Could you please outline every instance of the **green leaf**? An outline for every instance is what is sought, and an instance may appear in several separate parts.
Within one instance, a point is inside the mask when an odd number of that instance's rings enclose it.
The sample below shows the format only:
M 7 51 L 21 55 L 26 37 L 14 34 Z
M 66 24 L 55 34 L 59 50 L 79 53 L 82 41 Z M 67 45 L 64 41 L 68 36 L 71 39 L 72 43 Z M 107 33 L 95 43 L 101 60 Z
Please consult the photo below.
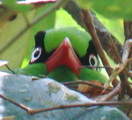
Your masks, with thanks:
M 131 14 L 132 9 L 131 4 L 132 6 L 132 1 L 130 0 L 77 0 L 78 4 L 82 7 L 86 9 L 92 9 L 104 16 L 110 18 L 123 18 L 127 20 L 132 20 L 132 12 Z
M 26 12 L 30 10 L 32 7 L 33 9 L 33 5 L 29 4 L 30 5 L 18 4 L 15 2 L 18 0 L 3 0 L 3 2 L 4 6 L 5 6 L 11 9 L 12 10 L 20 12 Z
M 123 44 L 125 39 L 124 32 L 123 20 L 121 19 L 117 19 L 109 18 L 109 19 L 101 15 L 96 12 L 96 16 L 99 20 L 107 29 L 114 37 L 116 37 L 117 40 L 120 41 L 121 44 Z
M 84 30 L 81 26 L 76 23 L 76 22 L 68 12 L 63 9 L 59 9 L 58 11 L 57 9 L 56 15 L 56 19 L 55 28 L 65 27 L 69 27 L 69 26 L 78 28 L 79 29 Z
M 35 109 L 50 108 L 59 106 L 64 105 L 73 105 L 91 103 L 95 102 L 96 103 L 97 102 L 85 96 L 78 92 L 71 90 L 62 84 L 57 82 L 52 79 L 47 78 L 43 79 L 40 79 L 33 81 L 31 76 L 17 75 L 11 75 L 1 72 L 0 73 L 0 85 L 3 87 L 0 87 L 0 91 L 3 95 L 16 102 L 29 108 Z M 129 120 L 129 119 L 125 114 L 115 107 L 104 106 L 100 107 L 96 106 L 92 107 L 85 107 L 71 108 L 54 110 L 50 110 L 45 112 L 41 112 L 36 114 L 26 114 L 28 113 L 18 106 L 8 101 L 1 98 L 1 105 L 0 103 L 1 108 L 5 108 L 1 110 L 1 118 L 5 117 L 6 116 L 11 116 L 11 115 L 15 116 L 15 120 L 38 120 L 38 118 L 42 120 L 67 120 L 99 120 L 103 119 L 108 120 Z
M 19 13 L 15 19 L 11 21 L 7 21 L 7 23 L 5 24 L 3 24 L 3 26 L 1 29 L 0 34 L 1 38 L 0 43 L 0 55 L 1 59 L 6 60 L 8 60 L 10 64 L 9 65 L 12 69 L 20 67 L 21 66 L 22 62 L 24 67 L 25 66 L 27 65 L 30 58 L 31 52 L 33 50 L 34 44 L 34 33 L 35 35 L 37 31 L 42 30 L 48 29 L 54 27 L 55 17 L 55 12 L 54 12 L 50 14 L 46 17 L 33 26 L 28 30 L 23 33 L 25 34 L 22 34 L 14 40 L 13 39 L 27 26 L 28 22 L 32 21 L 37 15 L 43 13 L 41 12 L 45 12 L 46 9 L 48 9 L 46 5 L 45 7 L 43 7 L 30 11 L 26 13 L 22 14 Z M 49 23 L 51 24 L 47 24 L 47 21 L 51 22 Z M 13 42 L 11 42 L 11 44 L 8 43 L 13 40 Z M 25 58 L 24 63 L 23 63 L 23 59 Z M 4 47 L 8 44 L 10 44 L 6 47 Z

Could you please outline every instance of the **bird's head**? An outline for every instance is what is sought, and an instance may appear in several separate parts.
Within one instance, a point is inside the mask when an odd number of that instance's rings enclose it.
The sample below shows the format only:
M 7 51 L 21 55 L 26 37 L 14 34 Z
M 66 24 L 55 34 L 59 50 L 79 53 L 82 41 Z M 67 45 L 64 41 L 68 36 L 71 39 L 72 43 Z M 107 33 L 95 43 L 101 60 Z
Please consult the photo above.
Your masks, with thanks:
M 81 68 L 81 67 L 86 65 L 91 66 L 97 66 L 98 63 L 97 54 L 96 50 L 92 41 L 88 33 L 77 29 L 75 28 L 61 28 L 59 29 L 52 29 L 45 32 L 46 31 L 41 31 L 36 34 L 35 37 L 35 47 L 32 53 L 30 63 L 31 65 L 35 64 L 39 64 L 41 63 L 45 64 L 45 68 L 43 72 L 43 74 L 47 75 L 47 76 L 55 79 L 59 81 L 70 81 L 77 78 L 82 78 L 82 74 L 83 75 L 86 77 L 83 77 L 84 78 L 88 79 L 86 76 L 89 76 L 89 81 L 91 79 L 92 79 L 96 78 L 98 74 L 98 72 L 93 70 L 89 68 Z M 91 78 L 90 77 L 90 76 L 94 76 Z M 94 75 L 95 73 L 95 77 Z

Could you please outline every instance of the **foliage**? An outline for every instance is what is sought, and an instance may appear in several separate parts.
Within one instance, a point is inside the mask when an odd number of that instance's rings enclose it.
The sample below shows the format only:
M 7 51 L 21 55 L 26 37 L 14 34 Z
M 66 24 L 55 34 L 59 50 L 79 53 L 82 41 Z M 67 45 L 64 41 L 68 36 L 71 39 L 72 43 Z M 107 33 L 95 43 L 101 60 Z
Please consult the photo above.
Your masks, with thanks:
M 95 106 L 94 108 L 87 108 L 87 106 L 84 110 L 84 107 L 74 108 L 70 108 L 58 110 L 49 110 L 45 112 L 42 112 L 38 113 L 37 110 L 55 107 L 63 105 L 73 105 L 81 103 L 82 104 L 89 103 L 93 103 L 94 101 L 82 95 L 82 94 L 75 91 L 69 89 L 62 84 L 58 82 L 48 78 L 36 80 L 32 83 L 32 77 L 30 76 L 18 75 L 10 75 L 0 72 L 0 80 L 4 87 L 1 87 L 0 90 L 3 94 L 3 95 L 7 96 L 11 99 L 9 100 L 14 100 L 17 105 L 11 103 L 7 100 L 1 100 L 2 102 L 0 105 L 1 109 L 0 114 L 1 119 L 6 119 L 7 116 L 7 119 L 20 120 L 36 120 L 40 119 L 49 120 L 53 119 L 56 120 L 64 119 L 73 120 L 73 119 L 80 120 L 84 119 L 82 120 L 92 119 L 97 120 L 102 118 L 102 116 L 109 120 L 109 118 L 112 120 L 113 118 L 123 120 L 129 120 L 129 118 L 119 110 L 117 108 L 105 106 L 103 107 L 99 107 Z M 35 110 L 37 111 L 33 115 L 29 114 L 26 110 Z M 20 108 L 21 104 L 25 109 Z
M 10 66 L 13 70 L 13 68 L 23 67 L 27 65 L 30 58 L 31 53 L 33 49 L 34 43 L 33 38 L 34 40 L 34 35 L 35 35 L 37 31 L 42 30 L 47 30 L 47 29 L 55 27 L 56 28 L 60 27 L 73 26 L 83 30 L 75 21 L 65 10 L 61 9 L 51 13 L 48 16 L 41 20 L 36 23 L 38 24 L 33 25 L 30 29 L 26 30 L 28 32 L 21 33 L 22 30 L 33 20 L 39 15 L 40 15 L 45 11 L 51 7 L 53 6 L 50 4 L 43 7 L 40 7 L 33 9 L 32 10 L 30 6 L 29 9 L 25 10 L 25 7 L 27 7 L 27 5 L 23 5 L 19 7 L 19 5 L 11 3 L 7 0 L 4 1 L 5 6 L 9 7 L 9 10 L 17 11 L 17 17 L 13 20 L 12 21 L 8 21 L 4 24 L 1 26 L 5 26 L 0 29 L 2 29 L 0 33 L 1 38 L 0 45 L 0 53 L 1 59 L 4 59 L 9 61 L 10 62 Z M 113 17 L 109 19 L 102 16 L 97 13 L 97 16 L 99 19 L 108 29 L 122 44 L 124 40 L 123 30 L 123 26 L 122 22 L 119 22 L 122 20 L 113 19 Z M 10 15 L 5 18 L 5 16 L 1 16 L 4 18 L 1 20 L 1 22 L 6 20 L 7 18 L 13 15 L 8 14 Z M 21 35 L 17 37 L 16 37 L 19 33 Z M 18 50 L 16 52 L 16 45 Z M 16 6 L 20 9 L 18 9 L 14 6 Z M 6 12 L 10 12 L 8 11 L 3 11 Z M 66 20 L 63 19 L 66 18 Z M 115 16 L 117 15 L 112 15 Z M 10 43 L 11 40 L 11 45 Z M 6 33 L 6 37 L 5 35 Z
M 130 0 L 106 0 L 108 1 L 100 0 L 77 0 L 77 1 L 81 7 L 88 9 L 90 9 L 94 10 L 102 15 L 103 15 L 111 19 L 112 18 L 123 18 L 127 20 L 129 19 L 130 21 L 132 18 L 132 13 L 131 15 L 132 7 L 131 8 L 132 1 Z
M 74 6 L 70 6 L 68 9 L 64 6 L 68 4 L 68 0 L 58 0 L 54 3 L 50 3 L 42 4 L 44 3 L 32 4 L 19 4 L 15 2 L 18 0 L 3 0 L 0 9 L 0 59 L 9 61 L 9 65 L 11 69 L 18 68 L 24 68 L 29 62 L 31 55 L 32 51 L 34 48 L 34 36 L 38 31 L 45 30 L 49 32 L 53 30 L 52 28 L 56 28 L 71 27 L 71 26 L 77 28 L 82 31 L 88 31 L 88 39 L 93 37 L 90 32 L 87 28 L 86 23 L 84 26 L 84 21 L 86 21 L 82 19 L 86 17 L 75 10 L 79 9 L 82 13 L 83 10 L 90 10 L 91 15 L 97 19 L 99 24 L 102 26 L 96 29 L 103 32 L 103 36 L 99 36 L 100 34 L 96 31 L 100 39 L 104 39 L 107 35 L 111 37 L 115 43 L 115 47 L 120 56 L 122 55 L 123 49 L 122 50 L 123 45 L 126 41 L 126 38 L 131 38 L 126 35 L 125 22 L 128 22 L 132 20 L 132 15 L 131 13 L 132 9 L 131 4 L 131 0 L 105 0 L 107 1 L 101 0 L 77 0 L 73 3 L 77 4 L 77 9 L 74 8 Z M 128 77 L 131 83 L 131 76 L 127 76 L 127 72 L 130 67 L 127 69 L 123 68 L 124 71 L 119 75 L 122 87 L 127 92 L 128 96 L 132 95 L 130 92 L 131 86 L 128 81 Z M 109 57 L 108 61 L 113 69 L 115 67 L 116 63 L 120 63 L 118 58 L 115 62 L 114 58 L 109 55 L 109 47 L 105 49 Z M 74 30 L 67 29 L 66 33 L 67 32 L 74 32 Z M 74 46 L 78 47 L 81 43 L 77 42 Z M 81 37 L 84 39 L 86 38 L 82 35 L 77 34 L 77 36 Z M 103 43 L 107 41 L 103 41 L 102 44 L 103 48 L 107 47 Z M 8 68 L 5 67 L 5 66 L 0 69 L 4 70 Z M 128 33 L 132 33 L 131 28 Z M 79 50 L 80 56 L 83 54 Z M 111 54 L 116 56 L 112 51 Z M 80 20 L 83 21 L 81 24 Z M 75 38 L 76 36 L 71 36 Z M 116 74 L 116 69 L 114 71 Z M 128 82 L 123 82 L 123 80 Z M 96 20 L 95 23 L 96 28 Z M 48 47 L 45 49 L 49 49 Z M 124 62 L 121 64 L 125 64 Z M 114 49 L 114 47 L 111 48 Z M 131 57 L 131 55 L 128 56 Z

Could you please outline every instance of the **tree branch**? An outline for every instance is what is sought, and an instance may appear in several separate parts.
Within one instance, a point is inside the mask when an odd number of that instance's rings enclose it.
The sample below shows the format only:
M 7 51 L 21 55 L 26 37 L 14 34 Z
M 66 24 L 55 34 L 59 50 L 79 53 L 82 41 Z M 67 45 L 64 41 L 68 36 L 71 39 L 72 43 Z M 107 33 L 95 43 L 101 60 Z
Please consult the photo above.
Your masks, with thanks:
M 97 19 L 96 15 L 92 12 L 91 13 L 91 14 L 93 18 L 93 20 L 97 34 L 99 38 L 103 48 L 110 57 L 115 63 L 120 63 L 118 62 L 118 58 L 115 56 L 117 55 L 113 55 L 114 51 L 113 52 L 113 47 L 110 41 L 113 40 L 111 41 L 115 44 L 118 54 L 119 52 L 119 56 L 123 55 L 122 54 L 122 46 L 115 37 L 111 35 L 101 22 Z M 88 31 L 88 30 L 85 24 L 84 23 L 84 18 L 85 20 L 84 16 L 85 17 L 82 11 L 79 7 L 75 2 L 71 0 L 71 2 L 70 0 L 64 8 L 73 18 L 74 19 L 75 19 L 78 24 Z
M 117 86 L 110 92 L 102 97 L 103 98 L 101 98 L 97 101 L 106 101 L 110 100 L 120 92 L 121 88 L 121 82 L 119 82 Z
M 132 60 L 131 61 L 132 57 L 131 59 L 132 51 L 131 53 L 132 47 L 132 40 L 130 39 L 128 40 L 127 40 L 124 46 L 122 58 L 123 64 L 124 62 L 124 65 L 127 60 L 131 60 L 124 69 L 119 75 L 119 76 L 121 80 L 121 84 L 122 88 L 121 86 L 122 90 L 121 88 L 121 93 L 119 97 L 120 100 L 124 95 L 126 92 L 131 98 L 132 96 L 132 91 L 131 93 L 132 89 L 132 88 L 129 82 L 128 81 L 128 74 L 127 74 L 131 68 Z
M 104 66 L 106 66 L 110 67 L 110 66 L 106 58 L 103 50 L 100 42 L 97 34 L 96 33 L 95 26 L 94 28 L 92 17 L 90 13 L 90 11 L 84 10 L 82 10 L 84 14 L 84 22 L 86 25 L 88 30 L 92 37 L 92 39 L 96 47 L 96 49 L 98 52 Z M 110 69 L 106 69 L 107 72 L 109 76 L 112 74 L 112 70 Z M 113 84 L 115 87 L 118 83 L 117 80 L 115 77 Z
M 106 106 L 120 105 L 127 106 L 131 107 L 132 106 L 132 102 L 131 101 L 129 102 L 97 102 L 99 103 L 95 102 L 84 103 L 78 104 L 65 105 L 61 105 L 56 107 L 47 108 L 39 109 L 34 109 L 27 107 L 24 105 L 20 104 L 15 101 L 8 98 L 1 94 L 0 93 L 0 98 L 4 98 L 3 99 L 8 101 L 13 104 L 21 108 L 26 111 L 27 111 L 28 114 L 36 114 L 41 112 L 52 111 L 50 110 L 65 109 L 69 108 L 84 107 L 99 106 L 103 106 L 108 105 Z
M 124 28 L 125 40 L 130 39 L 132 39 L 132 21 L 124 21 Z

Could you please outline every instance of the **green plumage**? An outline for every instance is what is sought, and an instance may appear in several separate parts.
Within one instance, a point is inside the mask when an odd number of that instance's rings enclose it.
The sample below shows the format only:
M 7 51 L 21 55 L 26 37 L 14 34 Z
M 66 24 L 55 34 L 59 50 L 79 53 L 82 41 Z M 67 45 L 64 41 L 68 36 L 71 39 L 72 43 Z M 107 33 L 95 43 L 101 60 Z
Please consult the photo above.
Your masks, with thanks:
M 89 44 L 88 44 L 91 39 L 90 35 L 86 32 L 79 30 L 73 27 L 68 27 L 66 28 L 55 29 L 51 29 L 47 31 L 46 30 L 45 43 L 45 48 L 47 52 L 50 52 L 59 46 L 63 40 L 67 37 L 69 38 L 74 49 L 79 55 L 81 57 L 85 55 L 87 51 L 87 49 L 89 46 Z
M 87 81 L 95 80 L 96 82 L 96 80 L 101 82 L 104 83 L 106 82 L 107 78 L 102 74 L 98 71 L 97 71 L 90 69 L 86 68 L 82 68 L 79 73 L 79 79 L 84 80 L 89 80 Z
M 66 66 L 62 66 L 58 67 L 48 74 L 48 77 L 52 78 L 60 82 L 67 81 L 73 81 L 77 79 L 77 77 L 71 69 Z
M 37 63 L 35 64 L 30 64 L 24 68 L 22 69 L 16 69 L 13 71 L 17 74 L 23 74 L 27 75 L 38 76 L 39 78 L 40 75 L 44 75 L 48 72 L 47 71 L 45 64 L 41 63 Z
M 46 76 L 54 79 L 61 82 L 68 81 L 73 81 L 77 79 L 78 78 L 82 80 L 97 80 L 103 83 L 106 81 L 106 77 L 99 72 L 100 71 L 95 71 L 91 69 L 87 68 L 80 68 L 80 71 L 78 77 L 69 67 L 65 66 L 60 66 L 56 68 L 48 74 L 47 71 L 46 65 L 43 63 L 33 63 L 35 64 L 30 64 L 26 67 L 25 68 L 20 70 L 16 70 L 16 73 L 20 74 L 33 75 L 33 76 L 46 75 Z M 77 54 L 81 57 L 85 55 L 89 46 L 89 44 L 88 44 L 91 38 L 89 34 L 86 32 L 79 30 L 75 28 L 71 28 L 67 27 L 69 28 L 53 29 L 51 29 L 47 31 L 44 39 L 44 46 L 47 53 L 49 53 L 58 47 L 65 38 L 67 37 L 69 38 L 74 49 Z
M 105 83 L 105 82 L 107 78 L 102 74 L 98 71 L 95 71 L 91 69 L 86 68 L 82 68 L 80 71 L 78 78 L 73 71 L 69 68 L 66 66 L 62 66 L 58 67 L 48 74 L 46 68 L 45 64 L 41 63 L 36 63 L 38 64 L 33 64 L 29 65 L 23 69 L 17 69 L 16 68 L 15 73 L 20 74 L 31 75 L 40 77 L 40 75 L 45 75 L 50 78 L 52 78 L 60 82 L 65 81 L 73 81 L 77 79 L 77 78 L 81 80 L 88 81 L 86 80 L 90 81 L 93 80 L 97 81 L 96 80 L 101 82 L 104 83 Z

